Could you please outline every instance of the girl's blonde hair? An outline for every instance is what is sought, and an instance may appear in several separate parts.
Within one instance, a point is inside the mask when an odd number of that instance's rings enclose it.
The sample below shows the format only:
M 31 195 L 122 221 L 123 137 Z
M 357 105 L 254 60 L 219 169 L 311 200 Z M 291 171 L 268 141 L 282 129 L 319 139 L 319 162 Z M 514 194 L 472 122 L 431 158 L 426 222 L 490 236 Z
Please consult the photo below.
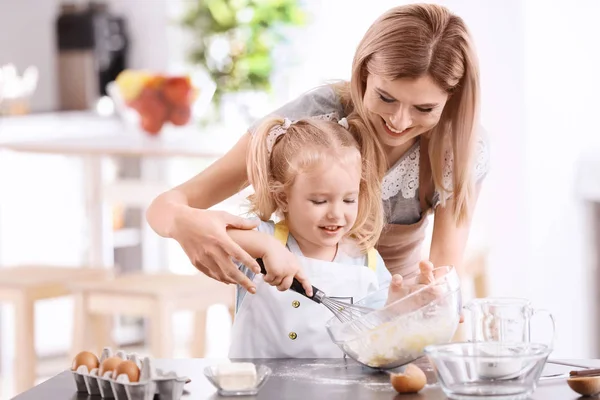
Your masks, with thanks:
M 310 118 L 298 120 L 289 126 L 284 134 L 278 136 L 270 153 L 267 140 L 272 129 L 284 123 L 284 119 L 274 117 L 266 120 L 258 127 L 252 136 L 247 158 L 247 168 L 249 183 L 253 186 L 254 194 L 249 197 L 251 211 L 261 219 L 267 221 L 276 212 L 283 216 L 281 209 L 281 200 L 283 195 L 294 183 L 296 177 L 299 173 L 306 172 L 332 160 L 339 160 L 348 156 L 347 149 L 357 149 L 357 158 L 360 153 L 360 147 L 351 131 L 355 131 L 354 121 L 349 119 L 349 131 L 337 122 Z M 365 251 L 374 246 L 378 240 L 383 227 L 383 209 L 381 199 L 381 183 L 376 171 L 368 160 L 362 159 L 360 188 L 358 199 L 358 214 L 354 225 L 347 235 L 355 240 L 360 248 Z
M 356 113 L 364 125 L 363 153 L 368 152 L 375 155 L 373 159 L 377 161 L 379 173 L 383 175 L 388 166 L 386 158 L 378 141 L 375 129 L 363 104 L 368 74 L 374 74 L 389 80 L 404 78 L 417 78 L 424 75 L 430 75 L 439 87 L 450 95 L 437 125 L 427 133 L 429 140 L 428 149 L 433 180 L 443 206 L 449 193 L 453 193 L 455 219 L 459 222 L 469 218 L 471 200 L 474 186 L 472 165 L 474 146 L 477 139 L 475 131 L 479 112 L 479 68 L 469 32 L 463 20 L 442 6 L 431 4 L 413 4 L 393 8 L 384 14 L 372 24 L 357 48 L 353 62 L 351 81 L 335 85 L 347 113 Z M 453 153 L 453 188 L 443 187 L 443 172 L 447 148 Z

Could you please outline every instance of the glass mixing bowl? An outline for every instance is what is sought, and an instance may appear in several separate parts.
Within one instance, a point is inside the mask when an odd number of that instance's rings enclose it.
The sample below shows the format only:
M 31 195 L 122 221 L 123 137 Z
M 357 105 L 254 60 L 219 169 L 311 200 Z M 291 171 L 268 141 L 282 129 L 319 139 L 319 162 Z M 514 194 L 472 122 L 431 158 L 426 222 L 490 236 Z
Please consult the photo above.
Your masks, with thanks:
M 551 350 L 546 344 L 494 342 L 466 342 L 437 345 L 426 346 L 425 352 L 434 370 L 441 388 L 448 397 L 459 400 L 468 400 L 476 398 L 493 398 L 499 400 L 510 400 L 527 399 L 533 393 Z
M 405 280 L 405 285 L 416 289 L 401 298 L 387 304 L 388 287 L 384 287 L 366 297 L 357 303 L 375 310 L 351 321 L 343 322 L 335 317 L 329 320 L 326 327 L 332 341 L 349 357 L 366 366 L 379 369 L 393 369 L 411 362 L 424 355 L 424 347 L 433 344 L 447 343 L 452 339 L 459 323 L 461 308 L 460 279 L 453 267 L 440 267 L 433 270 L 435 280 L 431 284 L 417 286 L 410 280 Z

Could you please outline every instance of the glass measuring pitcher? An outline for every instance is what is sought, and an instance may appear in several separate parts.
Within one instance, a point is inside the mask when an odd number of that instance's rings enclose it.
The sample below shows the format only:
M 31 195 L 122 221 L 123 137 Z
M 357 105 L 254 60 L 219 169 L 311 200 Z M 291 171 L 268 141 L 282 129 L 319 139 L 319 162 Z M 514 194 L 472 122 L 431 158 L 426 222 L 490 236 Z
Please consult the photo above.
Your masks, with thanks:
M 520 298 L 481 298 L 472 300 L 464 306 L 467 321 L 471 328 L 471 334 L 470 341 L 527 343 L 532 342 L 532 332 L 531 323 L 535 316 L 545 316 L 548 320 L 550 329 L 534 329 L 536 336 L 534 342 L 543 343 L 552 348 L 555 334 L 555 322 L 551 313 L 546 310 L 533 308 L 529 300 Z M 539 340 L 539 333 L 546 340 Z

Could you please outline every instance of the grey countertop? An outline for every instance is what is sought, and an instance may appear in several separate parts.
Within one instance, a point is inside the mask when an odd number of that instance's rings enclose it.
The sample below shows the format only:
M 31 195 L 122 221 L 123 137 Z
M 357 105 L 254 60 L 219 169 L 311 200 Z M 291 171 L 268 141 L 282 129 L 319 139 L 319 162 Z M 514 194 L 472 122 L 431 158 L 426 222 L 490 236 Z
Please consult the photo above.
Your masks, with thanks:
M 398 395 L 391 386 L 388 374 L 361 366 L 353 361 L 341 359 L 264 359 L 250 361 L 269 366 L 274 372 L 256 397 L 240 397 L 240 399 L 284 399 L 288 400 L 313 399 L 341 400 L 364 399 L 401 400 L 426 399 L 433 400 L 446 399 L 439 386 L 435 384 L 435 376 L 424 358 L 416 364 L 425 370 L 428 377 L 428 385 L 417 395 Z M 204 376 L 203 371 L 206 366 L 215 364 L 220 360 L 200 359 L 182 359 L 162 360 L 155 360 L 156 367 L 166 371 L 174 371 L 191 379 L 182 399 L 227 399 L 216 394 L 216 390 Z M 85 393 L 77 393 L 73 377 L 70 371 L 66 371 L 17 396 L 15 400 L 68 399 L 100 399 L 100 396 L 89 396 Z M 580 397 L 567 386 L 565 379 L 554 379 L 540 383 L 532 399 L 537 400 L 562 400 L 579 399 Z M 563 373 L 575 368 L 548 364 L 543 375 Z M 578 363 L 595 367 L 600 366 L 600 360 L 578 360 Z

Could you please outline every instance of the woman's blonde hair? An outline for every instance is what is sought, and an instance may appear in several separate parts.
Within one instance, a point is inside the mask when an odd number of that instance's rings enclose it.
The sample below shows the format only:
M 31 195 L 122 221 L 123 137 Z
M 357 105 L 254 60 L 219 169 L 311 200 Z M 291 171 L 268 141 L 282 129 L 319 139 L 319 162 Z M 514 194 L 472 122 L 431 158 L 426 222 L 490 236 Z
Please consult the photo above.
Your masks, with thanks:
M 285 218 L 281 210 L 281 200 L 283 195 L 293 184 L 297 175 L 332 161 L 348 157 L 347 149 L 357 149 L 357 159 L 360 154 L 360 147 L 351 131 L 355 131 L 354 121 L 349 119 L 349 130 L 340 125 L 337 121 L 330 121 L 313 118 L 307 118 L 296 121 L 288 127 L 284 134 L 277 136 L 270 152 L 268 142 L 270 131 L 284 125 L 284 119 L 275 117 L 266 120 L 257 128 L 252 137 L 247 157 L 247 168 L 249 183 L 253 185 L 254 193 L 250 197 L 250 210 L 263 220 L 269 220 L 274 212 Z M 381 183 L 376 171 L 367 160 L 362 159 L 357 220 L 347 235 L 356 241 L 361 250 L 365 251 L 374 246 L 378 240 L 384 225 L 381 198 Z
M 434 186 L 440 194 L 442 207 L 451 192 L 454 199 L 454 215 L 458 222 L 466 220 L 469 216 L 474 187 L 472 166 L 480 99 L 479 88 L 479 68 L 469 32 L 463 20 L 442 6 L 431 4 L 413 4 L 393 8 L 384 14 L 371 25 L 358 47 L 353 62 L 351 81 L 335 85 L 347 112 L 357 114 L 363 122 L 364 132 L 368 134 L 362 140 L 365 152 L 371 153 L 378 164 L 379 173 L 383 174 L 388 167 L 386 158 L 378 141 L 375 128 L 371 123 L 363 103 L 368 75 L 373 74 L 389 80 L 404 78 L 417 78 L 424 75 L 430 75 L 436 84 L 450 95 L 437 125 L 427 133 L 429 140 L 428 149 Z M 453 188 L 443 187 L 443 173 L 446 150 L 451 150 L 453 157 Z

